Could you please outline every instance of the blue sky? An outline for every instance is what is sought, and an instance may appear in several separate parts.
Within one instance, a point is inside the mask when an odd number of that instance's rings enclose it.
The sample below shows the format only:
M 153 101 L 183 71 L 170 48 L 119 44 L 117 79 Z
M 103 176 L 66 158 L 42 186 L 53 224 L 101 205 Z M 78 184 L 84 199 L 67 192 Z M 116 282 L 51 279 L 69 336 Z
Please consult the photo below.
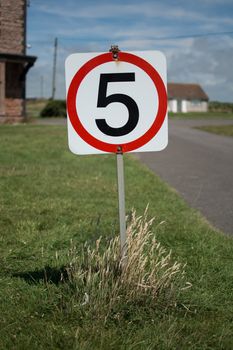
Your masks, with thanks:
M 28 75 L 27 96 L 32 97 L 50 97 L 52 89 L 52 71 L 54 38 L 58 37 L 58 55 L 56 81 L 56 98 L 65 98 L 64 63 L 65 59 L 69 54 L 77 52 L 108 51 L 111 44 L 118 44 L 120 49 L 125 51 L 144 50 L 161 50 L 167 58 L 169 82 L 200 83 L 212 101 L 215 100 L 233 102 L 233 0 L 180 0 L 146 1 L 116 0 L 101 1 L 95 0 L 30 0 L 27 19 L 27 43 L 32 47 L 26 51 L 30 55 L 36 55 L 38 59 Z

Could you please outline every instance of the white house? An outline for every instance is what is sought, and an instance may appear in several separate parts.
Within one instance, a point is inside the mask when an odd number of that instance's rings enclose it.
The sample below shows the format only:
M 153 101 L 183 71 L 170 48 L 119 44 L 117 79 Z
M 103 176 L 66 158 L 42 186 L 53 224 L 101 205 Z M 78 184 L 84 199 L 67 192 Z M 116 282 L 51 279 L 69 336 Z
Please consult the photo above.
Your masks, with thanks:
M 188 112 L 206 112 L 208 109 L 208 102 L 209 98 L 199 84 L 194 84 L 169 83 L 168 83 L 168 111 L 176 113 L 181 112 L 185 113 Z

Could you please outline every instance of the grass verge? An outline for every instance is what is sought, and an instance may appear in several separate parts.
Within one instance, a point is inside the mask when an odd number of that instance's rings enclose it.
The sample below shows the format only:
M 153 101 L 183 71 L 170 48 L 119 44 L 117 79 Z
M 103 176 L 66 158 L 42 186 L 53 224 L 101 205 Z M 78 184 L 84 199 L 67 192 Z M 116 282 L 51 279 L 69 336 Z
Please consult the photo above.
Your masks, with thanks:
M 205 126 L 197 127 L 195 128 L 201 130 L 216 134 L 225 136 L 229 136 L 232 137 L 233 135 L 233 125 L 220 125 L 216 126 Z
M 125 158 L 126 206 L 129 217 L 133 206 L 140 216 L 149 202 L 148 217 L 156 217 L 150 228 L 153 237 L 168 251 L 172 248 L 172 257 L 180 264 L 186 264 L 186 279 L 193 287 L 178 294 L 172 306 L 164 296 L 159 303 L 147 297 L 136 300 L 121 297 L 121 302 L 115 303 L 106 322 L 104 308 L 94 308 L 98 303 L 87 302 L 85 287 L 80 294 L 80 279 L 76 280 L 77 265 L 72 265 L 73 257 L 81 256 L 83 244 L 90 247 L 90 252 L 95 251 L 95 243 L 102 235 L 102 252 L 118 234 L 118 216 L 115 159 L 115 155 L 89 156 L 74 156 L 67 149 L 66 130 L 62 127 L 48 126 L 0 126 L 1 163 L 0 174 L 0 259 L 1 263 L 0 280 L 0 349 L 204 349 L 233 349 L 233 318 L 232 294 L 233 248 L 232 239 L 215 230 L 195 211 L 189 208 L 176 193 L 131 156 Z M 72 246 L 77 250 L 73 254 Z
M 44 108 L 48 101 L 47 99 L 28 99 L 30 100 L 26 100 L 26 110 L 27 116 L 30 121 L 33 121 L 34 118 L 38 118 L 40 115 L 41 110 Z

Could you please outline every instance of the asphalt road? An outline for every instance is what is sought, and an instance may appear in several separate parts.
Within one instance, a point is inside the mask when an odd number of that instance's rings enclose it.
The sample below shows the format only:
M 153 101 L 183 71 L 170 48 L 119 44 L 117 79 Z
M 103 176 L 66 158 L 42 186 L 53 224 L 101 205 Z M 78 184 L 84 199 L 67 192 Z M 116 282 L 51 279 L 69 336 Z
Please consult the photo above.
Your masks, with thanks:
M 233 234 L 233 138 L 229 137 L 221 136 L 194 129 L 193 126 L 210 125 L 226 125 L 233 124 L 233 120 L 169 120 L 169 143 L 167 147 L 164 151 L 159 152 L 137 153 L 137 157 L 164 180 L 178 191 L 188 204 L 197 209 L 205 216 L 212 225 L 228 234 Z

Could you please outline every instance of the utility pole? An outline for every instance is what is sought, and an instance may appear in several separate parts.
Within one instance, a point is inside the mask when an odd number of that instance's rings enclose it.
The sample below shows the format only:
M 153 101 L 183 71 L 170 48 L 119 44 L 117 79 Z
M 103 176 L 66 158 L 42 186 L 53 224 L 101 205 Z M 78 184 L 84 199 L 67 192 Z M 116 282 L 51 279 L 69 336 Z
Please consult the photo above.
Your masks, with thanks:
M 52 86 L 52 95 L 51 99 L 54 100 L 56 88 L 56 68 L 57 54 L 57 50 L 58 40 L 59 39 L 55 38 L 54 45 L 54 52 L 53 69 Z
M 41 75 L 40 84 L 40 91 L 41 99 L 45 98 L 44 97 L 44 79 L 43 75 Z

